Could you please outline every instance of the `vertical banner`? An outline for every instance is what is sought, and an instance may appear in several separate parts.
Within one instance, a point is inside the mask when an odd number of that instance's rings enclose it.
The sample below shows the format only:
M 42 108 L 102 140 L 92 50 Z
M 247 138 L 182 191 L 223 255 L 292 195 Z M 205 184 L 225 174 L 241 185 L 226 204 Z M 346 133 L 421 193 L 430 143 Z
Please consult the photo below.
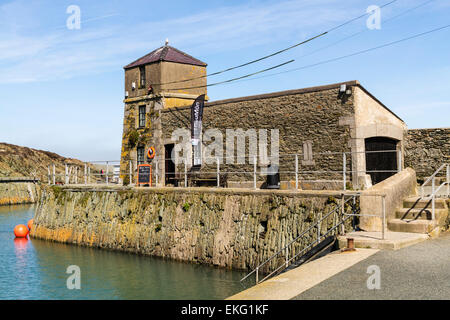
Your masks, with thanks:
M 192 105 L 191 110 L 191 139 L 193 147 L 193 158 L 194 156 L 193 166 L 201 166 L 202 162 L 201 151 L 201 147 L 202 123 L 203 111 L 205 94 L 198 96 Z

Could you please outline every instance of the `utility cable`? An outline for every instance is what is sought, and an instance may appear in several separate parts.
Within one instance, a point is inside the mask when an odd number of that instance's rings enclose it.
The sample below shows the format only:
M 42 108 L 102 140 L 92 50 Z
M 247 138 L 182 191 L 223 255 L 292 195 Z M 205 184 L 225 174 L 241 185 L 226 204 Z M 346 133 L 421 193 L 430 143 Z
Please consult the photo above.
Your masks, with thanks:
M 200 79 L 220 74 L 258 62 L 274 56 L 282 53 L 304 44 L 323 36 L 329 33 L 350 23 L 370 14 L 368 11 L 367 13 L 360 15 L 332 28 L 315 36 L 286 48 L 265 56 L 251 61 L 243 64 L 225 69 L 214 73 L 193 78 L 175 81 L 162 83 L 155 83 L 151 85 L 156 86 L 158 85 L 161 86 L 169 84 L 180 83 Z M 380 9 L 385 7 L 399 0 L 393 0 L 381 6 L 380 5 Z

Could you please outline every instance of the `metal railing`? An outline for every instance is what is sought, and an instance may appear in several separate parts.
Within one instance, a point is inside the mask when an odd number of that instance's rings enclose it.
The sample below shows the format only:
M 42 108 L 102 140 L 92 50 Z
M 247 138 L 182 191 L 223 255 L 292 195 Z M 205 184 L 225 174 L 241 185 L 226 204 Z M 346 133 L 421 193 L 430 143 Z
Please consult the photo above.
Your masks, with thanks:
M 432 220 L 435 220 L 435 200 L 436 196 L 441 189 L 442 188 L 446 185 L 447 185 L 447 197 L 450 197 L 450 164 L 448 164 L 444 163 L 421 185 L 421 198 L 426 199 L 431 199 L 432 207 Z M 436 177 L 445 167 L 446 169 L 446 179 L 447 180 L 442 183 L 436 188 Z M 426 196 L 425 193 L 425 189 L 426 185 L 431 181 L 431 194 Z
M 299 188 L 300 181 L 309 181 L 307 177 L 309 175 L 313 177 L 320 175 L 331 175 L 342 178 L 342 190 L 347 191 L 347 182 L 350 180 L 348 176 L 354 173 L 358 174 L 385 173 L 395 174 L 403 170 L 402 159 L 402 154 L 400 150 L 381 150 L 379 151 L 343 152 L 321 152 L 313 153 L 318 163 L 299 166 L 299 159 L 303 153 L 280 153 L 278 157 L 278 169 L 277 173 L 281 175 L 289 175 L 295 182 L 295 189 Z M 188 187 L 188 177 L 195 174 L 216 175 L 216 186 L 219 187 L 221 174 L 240 175 L 249 175 L 253 184 L 253 188 L 257 189 L 258 176 L 266 176 L 269 157 L 262 161 L 259 156 L 237 156 L 225 157 L 204 157 L 202 158 L 207 168 L 215 168 L 214 172 L 203 169 L 197 173 L 190 172 L 190 159 L 187 160 L 182 157 L 171 158 L 165 159 L 155 158 L 153 162 L 156 168 L 154 171 L 156 181 L 160 181 L 162 177 L 159 177 L 159 163 L 163 161 L 172 161 L 178 169 L 176 172 L 166 172 L 162 174 L 181 175 L 185 178 L 180 180 L 184 180 L 184 187 Z M 395 170 L 354 170 L 347 168 L 352 166 L 348 159 L 348 155 L 371 154 L 377 153 L 396 153 L 397 162 Z M 308 170 L 307 167 L 319 167 L 327 164 L 331 157 L 334 162 L 336 170 Z M 224 170 L 222 166 L 233 167 L 238 166 L 245 168 L 246 165 L 248 170 Z M 229 158 L 244 160 L 244 164 L 226 163 Z M 283 170 L 290 166 L 295 170 Z M 258 172 L 258 167 L 261 167 L 261 172 Z
M 318 244 L 330 234 L 336 235 L 340 226 L 342 227 L 341 233 L 344 233 L 344 224 L 351 216 L 344 217 L 343 213 L 345 209 L 345 204 L 358 196 L 354 194 L 351 198 L 344 200 L 345 195 L 342 195 L 340 204 L 335 208 L 323 216 L 307 229 L 291 241 L 281 249 L 263 262 L 261 263 L 253 270 L 240 280 L 241 283 L 247 279 L 253 274 L 255 274 L 256 284 L 264 281 L 286 268 L 299 257 L 304 254 L 315 245 Z M 259 279 L 259 273 L 262 267 L 279 256 L 281 254 L 283 254 L 285 258 L 283 264 L 277 267 L 272 271 L 261 279 Z M 299 242 L 314 229 L 317 229 L 317 238 L 308 245 L 296 253 L 290 249 L 291 246 Z M 324 233 L 321 233 L 321 223 L 331 216 L 333 214 L 334 221 L 333 226 Z M 289 255 L 292 251 L 293 253 L 291 257 Z M 339 215 L 339 211 L 341 211 L 340 218 Z
M 120 160 L 109 160 L 107 161 L 94 161 L 86 162 L 82 165 L 72 164 L 64 164 L 63 169 L 59 164 L 59 168 L 54 163 L 48 166 L 47 181 L 49 185 L 64 184 L 82 184 L 86 185 L 91 184 L 121 184 L 123 183 L 120 178 L 120 170 L 115 172 L 115 168 L 119 168 Z M 133 164 L 131 160 L 129 163 L 130 168 L 129 173 L 124 175 L 130 177 L 129 184 L 133 184 Z
M 332 210 L 323 216 L 307 229 L 270 257 L 260 264 L 253 270 L 240 280 L 241 283 L 247 279 L 253 274 L 255 274 L 256 285 L 257 284 L 266 280 L 278 273 L 287 268 L 300 257 L 305 254 L 315 245 L 320 243 L 330 235 L 337 236 L 339 232 L 338 228 L 341 227 L 341 235 L 345 234 L 345 224 L 348 219 L 352 217 L 359 216 L 379 217 L 379 215 L 365 214 L 358 213 L 356 206 L 356 199 L 361 196 L 361 193 L 350 194 L 349 193 L 341 195 L 340 203 Z M 291 246 L 297 244 L 315 228 L 317 231 L 317 238 L 298 252 L 289 257 L 289 253 L 294 251 L 293 250 L 289 250 Z M 285 260 L 282 264 L 266 275 L 261 280 L 259 277 L 261 268 L 282 254 L 284 254 Z M 382 221 L 381 240 L 385 240 L 385 231 L 387 227 L 386 222 L 386 209 L 385 200 L 386 194 L 368 194 L 364 196 L 374 196 L 381 197 L 382 201 Z M 333 214 L 334 222 L 331 228 L 327 229 L 326 233 L 321 233 L 321 223 Z M 352 213 L 345 213 L 345 205 L 350 202 L 351 201 Z M 350 196 L 346 201 L 345 196 Z
M 281 179 L 292 181 L 293 187 L 295 182 L 295 190 L 300 189 L 300 183 L 305 183 L 322 179 L 329 179 L 335 183 L 335 190 L 347 190 L 347 183 L 352 180 L 351 174 L 368 174 L 385 173 L 394 174 L 402 170 L 402 159 L 400 150 L 382 150 L 378 151 L 344 152 L 319 152 L 313 153 L 311 159 L 305 159 L 302 153 L 279 153 L 277 171 Z M 271 156 L 233 155 L 235 156 L 203 157 L 203 164 L 200 171 L 192 171 L 189 162 L 181 157 L 169 158 L 155 157 L 152 162 L 153 169 L 152 174 L 155 185 L 160 185 L 167 176 L 176 177 L 179 186 L 188 187 L 189 178 L 199 175 L 205 175 L 215 178 L 215 186 L 219 187 L 223 184 L 225 177 L 232 178 L 237 178 L 237 181 L 248 183 L 252 185 L 253 189 L 257 189 L 258 183 L 265 180 L 268 174 L 268 166 Z M 118 168 L 121 160 L 107 160 L 103 161 L 89 161 L 81 165 L 65 165 L 64 169 L 59 168 L 59 173 L 55 173 L 55 165 L 48 167 L 48 184 L 55 184 L 58 177 L 59 183 L 70 184 L 85 184 L 100 183 L 104 184 L 117 183 L 122 183 L 121 178 L 127 181 L 130 186 L 137 180 L 137 164 L 135 160 L 129 161 L 126 171 L 113 172 L 114 163 Z M 357 157 L 373 153 L 397 153 L 397 166 L 396 170 L 355 170 L 350 159 L 350 154 Z M 162 169 L 167 161 L 172 161 L 175 165 L 175 172 L 170 172 Z M 69 172 L 75 167 L 75 172 Z M 99 168 L 103 166 L 103 173 Z M 237 164 L 235 160 L 241 160 Z M 307 162 L 312 160 L 313 164 Z

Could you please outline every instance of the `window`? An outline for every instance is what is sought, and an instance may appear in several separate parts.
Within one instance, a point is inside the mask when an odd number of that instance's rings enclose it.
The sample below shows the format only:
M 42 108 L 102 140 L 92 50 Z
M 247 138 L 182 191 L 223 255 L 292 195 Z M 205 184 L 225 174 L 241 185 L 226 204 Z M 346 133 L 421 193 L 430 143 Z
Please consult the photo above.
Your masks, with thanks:
M 146 83 L 145 66 L 141 66 L 140 68 L 139 66 L 140 79 L 139 84 L 140 88 L 145 88 L 146 84 Z
M 141 128 L 145 127 L 146 123 L 146 107 L 144 104 L 143 106 L 139 106 L 139 128 Z
M 145 151 L 144 147 L 138 147 L 137 150 L 137 164 L 140 165 L 145 163 Z

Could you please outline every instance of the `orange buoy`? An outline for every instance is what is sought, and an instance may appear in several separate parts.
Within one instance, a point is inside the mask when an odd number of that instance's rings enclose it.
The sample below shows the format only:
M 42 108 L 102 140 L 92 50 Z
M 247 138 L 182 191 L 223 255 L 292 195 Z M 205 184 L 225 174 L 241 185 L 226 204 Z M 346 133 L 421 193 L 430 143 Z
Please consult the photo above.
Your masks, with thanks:
M 32 219 L 30 219 L 27 224 L 29 230 L 31 231 L 31 227 L 33 226 L 34 220 Z
M 25 225 L 21 224 L 19 225 L 17 225 L 14 229 L 14 233 L 17 238 L 25 238 L 28 234 L 29 230 L 28 229 Z

